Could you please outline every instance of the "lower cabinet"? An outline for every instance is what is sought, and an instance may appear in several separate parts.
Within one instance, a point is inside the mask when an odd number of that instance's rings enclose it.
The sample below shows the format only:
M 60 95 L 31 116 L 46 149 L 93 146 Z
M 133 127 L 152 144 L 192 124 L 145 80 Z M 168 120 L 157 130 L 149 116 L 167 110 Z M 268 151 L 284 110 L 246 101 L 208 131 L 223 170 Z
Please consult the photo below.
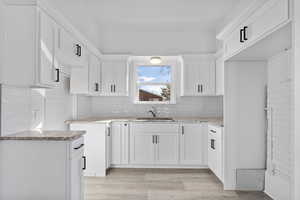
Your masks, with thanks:
M 131 128 L 130 137 L 130 164 L 143 165 L 173 165 L 179 163 L 179 143 L 178 124 L 153 124 L 155 123 L 147 124 L 133 123 Z
M 78 130 L 82 130 L 86 131 L 85 140 L 85 147 L 86 165 L 86 169 L 84 173 L 85 176 L 106 176 L 106 169 L 109 167 L 110 163 L 108 163 L 110 156 L 110 132 L 108 131 L 109 125 L 105 123 L 80 123 L 76 124 L 70 124 L 70 129 L 75 131 Z
M 129 123 L 125 122 L 112 122 L 111 127 L 111 164 L 114 165 L 122 165 L 129 164 Z
M 83 200 L 84 198 L 83 171 L 87 165 L 85 161 L 87 161 L 84 152 L 84 141 L 83 136 L 75 140 L 63 140 L 59 141 L 55 140 L 6 140 L 0 141 L 1 150 L 0 153 L 1 160 L 0 165 L 0 200 L 29 200 L 38 199 L 73 200 Z
M 204 128 L 206 128 L 206 124 L 192 123 L 183 123 L 185 124 L 181 124 L 180 137 L 180 162 L 181 164 L 190 165 L 203 165 L 207 163 L 206 161 L 207 147 L 206 139 L 207 135 L 205 130 L 208 130 Z

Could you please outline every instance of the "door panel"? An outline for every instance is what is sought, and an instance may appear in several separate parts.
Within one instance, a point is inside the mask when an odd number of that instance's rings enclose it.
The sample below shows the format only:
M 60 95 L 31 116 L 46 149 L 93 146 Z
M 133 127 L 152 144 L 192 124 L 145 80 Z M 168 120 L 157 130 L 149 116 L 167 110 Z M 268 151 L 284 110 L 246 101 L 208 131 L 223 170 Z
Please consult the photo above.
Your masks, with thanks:
M 156 164 L 178 164 L 179 159 L 178 156 L 179 154 L 178 133 L 162 133 L 157 135 L 156 147 Z
M 92 94 L 98 94 L 101 92 L 100 77 L 100 62 L 98 58 L 98 57 L 93 54 L 90 54 L 89 59 L 89 93 Z
M 153 165 L 155 163 L 154 160 L 155 159 L 154 154 L 154 144 L 153 135 L 148 133 L 135 132 L 133 131 L 131 135 L 131 137 L 130 142 L 131 140 L 130 148 L 131 146 L 130 153 L 130 160 L 131 164 L 139 164 L 143 165 L 145 164 L 149 164 Z
M 43 84 L 49 85 L 53 85 L 55 84 L 54 75 L 55 72 L 54 67 L 54 56 L 55 50 L 54 46 L 55 44 L 55 25 L 51 18 L 41 12 L 40 15 L 40 67 L 39 65 L 40 73 L 40 82 Z
M 200 124 L 185 124 L 182 126 L 181 139 L 181 163 L 184 164 L 192 164 L 201 165 L 203 162 L 203 137 L 203 132 L 202 125 Z

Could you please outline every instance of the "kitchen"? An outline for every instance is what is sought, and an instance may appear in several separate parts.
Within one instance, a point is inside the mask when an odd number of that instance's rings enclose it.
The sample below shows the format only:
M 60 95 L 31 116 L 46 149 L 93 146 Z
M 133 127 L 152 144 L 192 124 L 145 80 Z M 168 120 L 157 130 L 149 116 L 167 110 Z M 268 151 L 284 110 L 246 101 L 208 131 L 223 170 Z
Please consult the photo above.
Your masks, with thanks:
M 298 124 L 298 71 L 296 67 L 299 60 L 296 55 L 299 50 L 299 3 L 292 0 L 268 0 L 258 1 L 237 0 L 223 1 L 219 0 L 184 3 L 180 1 L 151 3 L 143 0 L 127 2 L 113 1 L 4 0 L 0 5 L 0 54 L 1 111 L 0 134 L 0 199 L 168 199 L 273 199 L 277 200 L 299 199 L 299 161 L 297 156 L 299 147 Z

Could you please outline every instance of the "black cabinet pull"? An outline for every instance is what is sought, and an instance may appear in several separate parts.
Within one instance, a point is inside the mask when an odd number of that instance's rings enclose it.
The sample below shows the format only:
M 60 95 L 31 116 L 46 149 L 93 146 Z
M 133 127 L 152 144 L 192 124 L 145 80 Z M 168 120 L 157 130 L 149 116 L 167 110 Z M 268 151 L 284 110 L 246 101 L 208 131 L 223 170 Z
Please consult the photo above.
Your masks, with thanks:
M 81 50 L 81 46 L 78 44 L 76 44 L 76 55 L 79 57 L 81 57 L 81 52 L 82 54 Z
M 116 92 L 116 85 L 114 83 L 113 87 L 113 91 Z
M 210 144 L 211 148 L 211 149 L 215 150 L 215 140 L 213 139 L 211 139 L 211 146 Z
M 209 130 L 211 131 L 210 132 L 215 133 L 217 132 L 213 130 Z
M 77 150 L 83 147 L 85 145 L 83 144 L 79 145 L 79 146 L 74 148 L 74 150 Z
M 152 138 L 152 142 L 154 145 L 155 142 L 154 136 L 155 137 L 153 134 Z
M 98 92 L 99 90 L 99 84 L 97 83 L 95 83 L 95 91 Z
M 156 136 L 156 144 L 160 143 L 159 142 L 159 136 Z
M 184 126 L 182 126 L 182 135 L 184 135 Z
M 113 92 L 113 85 L 110 85 L 111 92 Z
M 59 69 L 55 69 L 56 73 L 56 78 L 55 82 L 60 82 L 60 70 Z
M 243 36 L 244 38 L 244 29 L 240 29 L 240 42 L 243 43 L 244 43 Z
M 247 36 L 247 32 L 248 26 L 245 26 L 243 30 L 243 37 L 244 41 L 247 41 L 248 40 Z
M 203 85 L 201 83 L 200 88 L 201 93 L 203 93 Z
M 84 166 L 83 166 L 82 170 L 86 170 L 86 156 L 84 156 L 82 157 L 84 162 Z

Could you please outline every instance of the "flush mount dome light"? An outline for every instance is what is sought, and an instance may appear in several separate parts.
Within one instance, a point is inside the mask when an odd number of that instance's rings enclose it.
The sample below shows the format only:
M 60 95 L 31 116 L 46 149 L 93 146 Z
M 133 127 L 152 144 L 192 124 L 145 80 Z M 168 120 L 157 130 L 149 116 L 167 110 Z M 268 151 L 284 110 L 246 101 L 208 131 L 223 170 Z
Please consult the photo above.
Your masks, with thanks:
M 162 63 L 162 59 L 159 57 L 151 57 L 150 59 L 150 63 L 153 64 L 161 64 Z

